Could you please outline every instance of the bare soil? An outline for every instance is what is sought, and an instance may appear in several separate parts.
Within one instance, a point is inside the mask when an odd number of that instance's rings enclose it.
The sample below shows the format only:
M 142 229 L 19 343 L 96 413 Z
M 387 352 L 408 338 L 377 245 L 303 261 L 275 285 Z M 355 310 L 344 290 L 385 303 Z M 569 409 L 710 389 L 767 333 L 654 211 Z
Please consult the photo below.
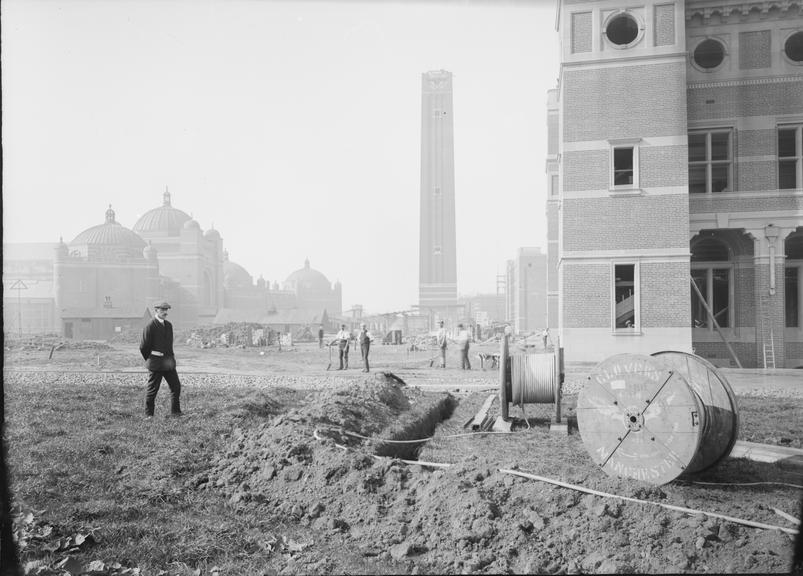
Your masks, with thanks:
M 791 570 L 794 537 L 779 530 L 754 528 L 701 513 L 710 512 L 787 528 L 795 526 L 775 510 L 799 516 L 803 469 L 732 458 L 701 474 L 660 486 L 606 476 L 586 455 L 576 424 L 573 406 L 587 366 L 570 367 L 563 407 L 569 423 L 569 434 L 549 433 L 550 406 L 528 406 L 525 412 L 510 407 L 515 420 L 512 434 L 474 434 L 464 426 L 496 387 L 496 372 L 430 368 L 432 354 L 383 345 L 372 350 L 373 373 L 361 374 L 353 357 L 348 371 L 327 370 L 330 350 L 306 343 L 291 350 L 177 348 L 186 415 L 177 423 L 164 424 L 164 433 L 192 446 L 192 454 L 165 476 L 145 465 L 106 482 L 109 499 L 128 494 L 135 484 L 162 482 L 165 502 L 182 499 L 181 507 L 206 506 L 214 499 L 224 502 L 227 516 L 198 538 L 209 543 L 204 556 L 159 555 L 143 550 L 140 558 L 109 545 L 75 553 L 85 574 L 142 574 L 453 573 L 777 573 Z M 67 394 L 70 386 L 106 393 L 108 385 L 133 398 L 144 391 L 144 373 L 135 347 L 119 344 L 86 344 L 60 347 L 50 358 L 51 345 L 6 349 L 7 438 L 16 498 L 65 527 L 90 505 L 73 503 L 72 518 L 47 493 L 48 461 L 31 457 L 30 450 L 45 452 L 50 436 L 71 435 L 69 428 L 56 434 L 45 424 L 32 430 L 23 418 L 36 393 Z M 743 439 L 799 448 L 803 432 L 803 399 L 800 388 L 773 385 L 771 380 L 739 396 Z M 56 566 L 68 553 L 42 554 L 43 536 L 28 551 L 29 573 L 62 574 Z M 640 503 L 602 497 L 502 472 L 512 469 L 644 501 Z M 140 418 L 140 404 L 133 402 L 96 415 L 106 431 Z M 221 528 L 238 517 L 260 517 L 261 527 L 247 536 L 228 534 Z M 218 439 L 201 442 L 190 437 L 214 417 Z M 207 407 L 225 391 L 236 403 L 217 413 Z M 89 470 L 67 472 L 67 481 L 106 466 L 101 457 L 97 464 L 85 463 Z M 111 542 L 111 527 L 96 525 L 97 542 Z M 226 546 L 240 546 L 251 559 L 236 560 Z M 662 508 L 657 502 L 701 511 L 693 515 Z M 167 398 L 165 389 L 158 398 L 163 412 Z M 102 560 L 89 572 L 90 559 Z M 216 533 L 221 551 L 213 549 Z

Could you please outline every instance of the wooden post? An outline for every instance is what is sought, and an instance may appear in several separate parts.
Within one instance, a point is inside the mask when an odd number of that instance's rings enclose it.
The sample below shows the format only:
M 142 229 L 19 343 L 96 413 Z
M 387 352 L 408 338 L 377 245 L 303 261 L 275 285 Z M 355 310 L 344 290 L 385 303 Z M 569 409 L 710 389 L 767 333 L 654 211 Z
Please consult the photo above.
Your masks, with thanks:
M 503 334 L 501 339 L 499 361 L 498 359 L 500 404 L 501 414 L 503 419 L 507 420 L 509 416 L 508 405 L 509 401 L 507 391 L 507 373 L 508 351 L 508 334 Z

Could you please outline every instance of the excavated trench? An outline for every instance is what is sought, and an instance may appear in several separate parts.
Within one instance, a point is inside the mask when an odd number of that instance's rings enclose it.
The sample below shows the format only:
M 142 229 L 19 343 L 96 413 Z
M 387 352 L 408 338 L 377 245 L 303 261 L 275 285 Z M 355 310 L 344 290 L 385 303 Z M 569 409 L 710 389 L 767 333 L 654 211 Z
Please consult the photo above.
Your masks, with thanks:
M 406 460 L 417 460 L 420 452 L 440 423 L 450 418 L 459 402 L 455 397 L 449 394 L 430 399 L 426 404 L 414 412 L 413 417 L 403 418 L 381 437 L 392 442 L 379 442 L 373 452 L 378 456 L 391 457 Z

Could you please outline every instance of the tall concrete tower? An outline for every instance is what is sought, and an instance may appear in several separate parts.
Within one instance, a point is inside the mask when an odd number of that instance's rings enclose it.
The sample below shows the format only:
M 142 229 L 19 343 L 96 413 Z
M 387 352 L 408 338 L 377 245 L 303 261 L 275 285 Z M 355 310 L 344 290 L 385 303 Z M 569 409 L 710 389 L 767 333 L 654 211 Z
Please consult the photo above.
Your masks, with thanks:
M 439 70 L 422 73 L 421 185 L 420 196 L 419 305 L 422 310 L 442 316 L 449 315 L 449 308 L 453 310 L 457 303 L 454 164 L 452 75 L 449 71 Z

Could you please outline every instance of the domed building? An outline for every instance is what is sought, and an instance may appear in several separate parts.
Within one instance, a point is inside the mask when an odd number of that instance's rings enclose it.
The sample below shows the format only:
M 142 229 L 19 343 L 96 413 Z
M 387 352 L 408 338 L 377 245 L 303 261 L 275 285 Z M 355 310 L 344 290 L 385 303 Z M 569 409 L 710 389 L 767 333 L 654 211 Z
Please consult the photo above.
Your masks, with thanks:
M 283 332 L 320 323 L 341 313 L 341 290 L 339 282 L 332 286 L 323 274 L 309 267 L 309 262 L 286 278 L 284 289 L 261 278 L 257 280 L 242 266 L 230 260 L 223 248 L 223 239 L 216 229 L 203 230 L 192 216 L 172 205 L 170 193 L 165 189 L 161 205 L 144 213 L 130 229 L 117 222 L 114 210 L 109 206 L 103 222 L 86 229 L 69 242 L 16 244 L 4 245 L 3 277 L 6 289 L 3 304 L 7 331 L 23 334 L 55 332 L 75 339 L 107 339 L 130 330 L 138 331 L 150 317 L 150 308 L 155 301 L 165 299 L 173 305 L 170 318 L 177 330 L 213 323 L 244 322 L 260 323 Z
M 224 252 L 224 262 L 223 266 L 224 280 L 224 289 L 226 290 L 253 286 L 253 279 L 246 269 L 240 265 L 229 260 L 228 252 Z
M 183 211 L 172 206 L 171 201 L 171 196 L 168 190 L 165 190 L 163 197 L 163 202 L 162 206 L 149 210 L 139 218 L 133 227 L 133 231 L 142 237 L 151 240 L 160 238 L 179 237 L 185 223 L 191 220 L 191 217 Z
M 156 250 L 161 275 L 172 282 L 164 282 L 162 295 L 170 301 L 179 303 L 171 315 L 178 326 L 187 327 L 211 322 L 224 302 L 223 242 L 219 233 L 212 229 L 203 232 L 199 224 L 187 213 L 173 206 L 169 190 L 164 191 L 162 205 L 143 214 L 134 225 L 133 230 Z
M 91 227 L 77 235 L 69 244 L 69 254 L 94 261 L 121 261 L 138 260 L 143 257 L 143 251 L 147 244 L 141 237 L 116 221 L 114 211 L 110 205 L 105 214 L 105 223 Z
M 310 267 L 309 259 L 305 259 L 304 267 L 295 271 L 288 276 L 284 283 L 283 288 L 287 291 L 293 292 L 296 297 L 296 304 L 298 308 L 319 311 L 326 311 L 329 317 L 339 317 L 342 312 L 342 288 L 340 282 L 335 282 L 333 286 L 324 274 Z
M 79 234 L 67 245 L 61 240 L 55 249 L 53 269 L 53 285 L 55 324 L 59 332 L 70 338 L 89 339 L 107 338 L 127 328 L 137 326 L 147 317 L 149 304 L 160 296 L 159 269 L 156 250 L 134 232 L 117 222 L 114 210 L 109 206 L 103 223 L 89 228 Z

